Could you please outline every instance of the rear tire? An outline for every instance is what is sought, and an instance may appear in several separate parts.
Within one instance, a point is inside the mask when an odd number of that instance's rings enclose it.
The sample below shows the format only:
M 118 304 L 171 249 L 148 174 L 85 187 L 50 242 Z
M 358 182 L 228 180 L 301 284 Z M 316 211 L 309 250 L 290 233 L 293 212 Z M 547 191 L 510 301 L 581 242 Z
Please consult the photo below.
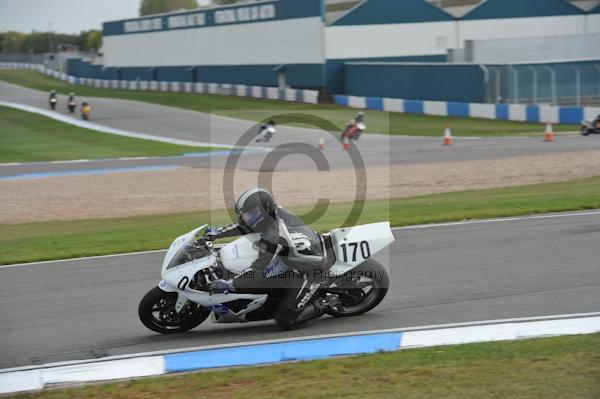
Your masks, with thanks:
M 325 313 L 335 317 L 345 317 L 363 314 L 375 308 L 385 297 L 387 293 L 389 285 L 389 277 L 385 268 L 378 262 L 369 258 L 362 264 L 351 271 L 353 278 L 351 282 L 345 277 L 338 280 L 339 288 L 346 289 L 351 296 L 346 298 L 340 295 L 340 305 L 330 309 Z M 364 289 L 370 287 L 366 293 Z M 374 278 L 368 278 L 369 274 Z
M 179 333 L 187 331 L 194 328 L 199 325 L 210 315 L 210 311 L 194 303 L 187 303 L 180 313 L 175 313 L 175 306 L 178 295 L 176 292 L 166 292 L 158 287 L 154 287 L 141 299 L 138 309 L 138 314 L 141 322 L 149 329 L 158 333 L 167 334 Z

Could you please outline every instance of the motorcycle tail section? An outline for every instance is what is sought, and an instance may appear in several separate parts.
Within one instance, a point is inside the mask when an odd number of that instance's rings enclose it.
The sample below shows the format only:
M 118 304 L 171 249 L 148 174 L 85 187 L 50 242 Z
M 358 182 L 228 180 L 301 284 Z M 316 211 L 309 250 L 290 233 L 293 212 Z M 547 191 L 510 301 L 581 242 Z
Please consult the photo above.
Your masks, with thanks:
M 336 256 L 336 262 L 330 270 L 334 273 L 343 273 L 357 266 L 389 245 L 394 241 L 389 222 L 375 223 L 346 228 L 333 229 L 330 234 L 334 251 Z

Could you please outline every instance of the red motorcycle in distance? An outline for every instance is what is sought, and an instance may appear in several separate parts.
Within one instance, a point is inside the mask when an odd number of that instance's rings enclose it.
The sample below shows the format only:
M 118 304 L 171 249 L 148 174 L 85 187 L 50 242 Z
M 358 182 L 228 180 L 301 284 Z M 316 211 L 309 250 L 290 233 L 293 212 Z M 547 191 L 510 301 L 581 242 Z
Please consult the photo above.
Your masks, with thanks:
M 342 131 L 341 138 L 342 143 L 347 139 L 354 140 L 358 140 L 363 132 L 366 130 L 366 125 L 364 119 L 364 112 L 359 112 L 355 118 L 347 126 L 343 133 Z
M 342 141 L 346 138 L 353 140 L 357 140 L 359 139 L 362 132 L 366 130 L 366 124 L 363 122 L 357 122 L 359 123 L 354 123 L 347 126 L 346 130 L 342 133 Z

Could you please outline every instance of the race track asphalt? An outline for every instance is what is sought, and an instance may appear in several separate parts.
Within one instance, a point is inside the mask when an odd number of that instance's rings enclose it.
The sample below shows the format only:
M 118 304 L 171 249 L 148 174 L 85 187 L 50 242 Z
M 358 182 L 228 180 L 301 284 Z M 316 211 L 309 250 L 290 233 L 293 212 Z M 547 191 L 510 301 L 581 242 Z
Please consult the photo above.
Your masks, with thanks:
M 323 318 L 293 332 L 280 332 L 272 322 L 226 325 L 207 323 L 185 334 L 162 336 L 149 331 L 137 319 L 138 300 L 159 280 L 162 252 L 147 253 L 4 267 L 0 269 L 0 368 L 205 345 L 344 332 L 509 318 L 592 312 L 600 310 L 600 211 L 591 211 L 584 214 L 564 214 L 560 216 L 400 229 L 395 231 L 396 240 L 388 254 L 377 258 L 390 267 L 391 290 L 382 304 L 366 315 L 343 319 Z
M 366 165 L 406 164 L 505 158 L 506 157 L 558 153 L 571 151 L 600 149 L 600 137 L 562 136 L 553 143 L 542 143 L 544 126 L 540 125 L 540 137 L 484 138 L 455 138 L 455 145 L 447 147 L 442 146 L 441 131 L 440 138 L 390 136 L 378 134 L 364 134 L 356 144 L 359 152 Z M 165 137 L 220 144 L 235 144 L 245 132 L 254 127 L 252 122 L 134 101 L 103 98 L 88 98 L 93 108 L 93 122 L 111 127 Z M 199 167 L 224 167 L 227 156 L 190 158 L 186 157 L 134 160 L 105 160 L 89 162 L 82 164 L 72 163 L 13 165 L 0 165 L 0 176 L 12 176 L 27 173 L 52 172 L 136 166 L 173 165 Z M 281 149 L 281 145 L 291 143 L 305 143 L 317 147 L 319 136 L 324 136 L 326 148 L 323 152 L 331 169 L 350 168 L 351 162 L 334 135 L 316 130 L 287 127 L 279 127 L 276 135 L 268 145 L 288 154 L 290 150 Z M 0 100 L 47 108 L 47 94 L 0 81 Z M 287 155 L 277 166 L 278 170 L 315 169 L 314 162 L 304 155 Z M 249 154 L 242 157 L 239 168 L 252 170 L 263 169 L 264 154 Z M 66 114 L 66 97 L 60 96 L 57 112 Z M 251 146 L 266 145 L 250 143 Z

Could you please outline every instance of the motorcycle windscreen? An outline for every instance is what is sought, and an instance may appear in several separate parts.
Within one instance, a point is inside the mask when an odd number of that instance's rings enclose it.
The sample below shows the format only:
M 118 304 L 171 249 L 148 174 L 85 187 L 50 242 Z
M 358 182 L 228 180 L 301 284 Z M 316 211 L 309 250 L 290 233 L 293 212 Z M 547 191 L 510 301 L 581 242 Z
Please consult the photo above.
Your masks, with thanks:
M 166 268 L 167 271 L 172 268 L 210 255 L 210 252 L 203 246 L 198 246 L 186 244 L 180 248 L 170 261 Z

